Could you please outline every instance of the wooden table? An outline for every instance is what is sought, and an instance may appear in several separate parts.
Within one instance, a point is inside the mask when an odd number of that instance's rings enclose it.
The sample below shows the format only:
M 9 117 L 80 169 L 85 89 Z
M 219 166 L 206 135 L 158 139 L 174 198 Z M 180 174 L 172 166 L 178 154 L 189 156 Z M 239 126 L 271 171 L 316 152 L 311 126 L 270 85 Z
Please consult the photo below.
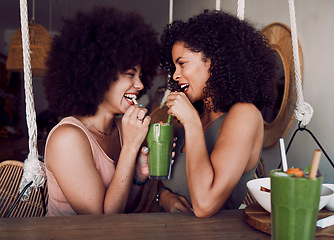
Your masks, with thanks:
M 41 239 L 45 240 L 50 239 L 59 240 L 66 239 L 73 240 L 77 239 L 88 240 L 92 239 L 96 240 L 103 239 L 133 239 L 137 240 L 144 239 L 165 240 L 163 239 L 174 240 L 190 240 L 202 239 L 206 240 L 215 239 L 226 239 L 261 240 L 270 239 L 270 235 L 251 227 L 244 219 L 245 210 L 224 210 L 210 218 L 200 219 L 189 213 L 140 213 L 132 214 L 94 215 L 59 217 L 27 218 L 20 218 L 0 219 L 0 239 L 4 239 L 8 240 L 15 239 L 30 239 L 37 240 Z M 334 239 L 334 226 L 317 231 L 317 235 L 316 239 Z M 331 215 L 331 213 L 325 213 L 320 218 Z
M 224 210 L 210 218 L 204 219 L 196 218 L 193 214 L 185 213 L 147 213 L 125 214 L 97 216 L 80 216 L 58 217 L 0 219 L 0 239 L 32 239 L 36 240 L 41 239 L 72 239 L 81 239 L 85 240 L 94 239 L 152 239 L 159 240 L 163 239 L 182 240 L 190 239 L 194 240 L 199 239 L 258 239 L 270 239 L 270 235 L 257 230 L 248 225 L 243 219 L 244 210 Z

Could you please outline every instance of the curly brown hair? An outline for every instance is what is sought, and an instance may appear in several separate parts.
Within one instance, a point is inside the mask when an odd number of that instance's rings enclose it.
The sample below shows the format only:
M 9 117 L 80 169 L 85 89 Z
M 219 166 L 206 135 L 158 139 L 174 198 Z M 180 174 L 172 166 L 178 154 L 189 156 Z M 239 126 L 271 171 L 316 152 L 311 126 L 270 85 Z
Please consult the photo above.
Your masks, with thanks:
M 275 54 L 269 44 L 267 39 L 248 22 L 240 20 L 236 17 L 222 11 L 210 10 L 205 10 L 204 12 L 186 21 L 175 21 L 166 27 L 161 38 L 162 49 L 161 52 L 161 68 L 167 71 L 171 77 L 175 71 L 175 67 L 172 58 L 172 47 L 177 42 L 184 42 L 187 48 L 194 52 L 201 52 L 204 57 L 203 61 L 209 58 L 211 62 L 210 69 L 210 76 L 206 83 L 207 85 L 204 89 L 205 97 L 204 102 L 210 110 L 226 112 L 236 103 L 241 102 L 253 103 L 260 110 L 265 106 L 272 106 L 274 98 L 274 94 L 273 81 L 275 77 L 277 67 Z M 170 87 L 174 90 L 178 87 L 174 81 L 169 80 Z M 213 106 L 211 110 L 207 101 L 210 96 Z
M 64 20 L 64 25 L 59 35 L 54 37 L 49 55 L 47 61 L 48 70 L 43 82 L 50 110 L 62 116 L 74 115 L 83 116 L 92 115 L 96 113 L 98 105 L 102 102 L 105 94 L 109 89 L 111 82 L 117 80 L 118 74 L 136 66 L 140 65 L 142 69 L 142 80 L 144 87 L 143 93 L 150 87 L 155 76 L 159 65 L 159 57 L 160 47 L 157 32 L 148 24 L 144 20 L 140 15 L 134 12 L 123 12 L 114 8 L 95 7 L 92 11 L 85 13 L 79 11 L 72 19 Z

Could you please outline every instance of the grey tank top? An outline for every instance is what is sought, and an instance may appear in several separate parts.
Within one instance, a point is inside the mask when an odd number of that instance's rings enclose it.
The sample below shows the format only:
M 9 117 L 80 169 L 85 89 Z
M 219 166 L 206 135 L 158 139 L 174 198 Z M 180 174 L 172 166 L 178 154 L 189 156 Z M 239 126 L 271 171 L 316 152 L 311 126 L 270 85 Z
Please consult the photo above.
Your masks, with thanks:
M 178 131 L 177 135 L 177 139 L 175 151 L 175 159 L 174 163 L 172 167 L 172 171 L 171 176 L 169 180 L 163 180 L 164 185 L 169 188 L 174 192 L 187 198 L 187 199 L 191 204 L 191 200 L 188 187 L 186 173 L 186 153 L 181 151 L 185 143 L 185 135 L 183 125 Z M 255 171 L 259 162 L 261 154 L 260 153 L 259 159 L 255 167 L 251 170 L 247 172 L 244 172 L 240 179 L 229 198 L 222 207 L 222 209 L 236 209 L 240 206 L 244 199 L 246 195 L 248 190 L 246 184 L 250 180 L 254 178 Z M 209 156 L 214 148 L 216 142 L 219 135 L 219 130 L 225 118 L 226 114 L 224 114 L 214 121 L 214 122 L 205 133 L 205 139 Z

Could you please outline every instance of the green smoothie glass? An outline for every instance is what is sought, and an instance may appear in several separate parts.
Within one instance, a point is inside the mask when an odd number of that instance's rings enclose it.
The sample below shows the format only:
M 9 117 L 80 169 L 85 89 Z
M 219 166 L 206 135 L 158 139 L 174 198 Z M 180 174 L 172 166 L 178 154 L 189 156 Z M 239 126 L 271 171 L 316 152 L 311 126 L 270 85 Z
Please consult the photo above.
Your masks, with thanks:
M 280 170 L 272 170 L 270 174 L 271 184 L 271 239 L 278 240 L 295 240 L 299 239 L 308 240 L 313 240 L 315 236 L 316 224 L 323 177 L 320 177 L 312 179 L 303 177 L 295 178 L 297 177 L 290 176 Z
M 169 123 L 154 123 L 150 125 L 149 130 L 147 136 L 147 142 L 149 150 L 149 179 L 169 179 L 171 170 L 171 160 L 173 140 L 173 126 Z

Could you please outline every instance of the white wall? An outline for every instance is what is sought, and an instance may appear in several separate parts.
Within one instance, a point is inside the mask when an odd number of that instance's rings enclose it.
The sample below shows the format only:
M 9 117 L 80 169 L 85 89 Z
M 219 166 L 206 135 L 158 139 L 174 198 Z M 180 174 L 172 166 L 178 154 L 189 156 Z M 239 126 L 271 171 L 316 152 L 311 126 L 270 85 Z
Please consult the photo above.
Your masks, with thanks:
M 333 12 L 334 8 L 334 1 L 328 0 L 295 0 L 295 4 L 297 31 L 303 54 L 303 91 L 304 101 L 309 103 L 313 107 L 314 113 L 312 118 L 307 127 L 315 136 L 329 156 L 334 162 L 334 150 L 333 146 L 334 140 L 334 126 L 331 121 L 334 117 L 333 110 L 333 93 L 334 81 L 333 83 L 334 70 L 333 66 L 334 60 L 334 48 L 332 41 L 334 34 L 334 16 Z M 263 26 L 267 25 L 273 22 L 282 22 L 290 27 L 289 17 L 288 0 L 254 0 L 245 2 L 245 17 Z M 311 163 L 314 149 L 319 147 L 309 134 L 304 131 L 298 133 L 293 141 L 288 153 L 289 166 L 293 166 L 303 168 Z M 278 166 L 280 160 L 278 146 L 277 144 L 271 148 L 264 150 L 263 156 L 266 166 L 267 172 Z M 334 170 L 323 153 L 319 169 L 321 173 L 325 175 L 324 182 L 334 182 Z M 284 138 L 287 147 L 293 133 L 297 128 L 297 121 L 295 120 L 289 131 Z M 222 6 L 228 9 L 236 9 L 236 5 L 237 1 L 226 0 L 222 2 Z
M 334 2 L 330 0 L 296 0 L 295 3 L 297 30 L 303 53 L 304 66 L 303 77 L 303 91 L 304 101 L 309 103 L 313 107 L 314 111 L 313 117 L 307 127 L 316 137 L 331 159 L 334 155 L 333 143 L 334 137 L 334 125 L 330 124 L 334 116 L 332 111 L 333 107 L 332 102 L 333 102 L 332 89 L 334 85 L 332 81 L 334 73 L 333 62 L 334 64 L 334 48 L 331 42 L 334 36 L 334 28 L 333 24 L 334 18 L 333 12 L 334 8 Z M 272 22 L 277 21 L 290 25 L 289 20 L 288 1 L 283 1 L 277 0 L 273 1 L 257 0 L 252 0 L 246 7 L 246 16 L 259 23 L 266 25 Z M 303 168 L 311 163 L 314 149 L 318 147 L 312 137 L 306 131 L 297 133 L 288 153 L 288 157 L 289 165 Z M 265 151 L 263 155 L 268 170 L 277 167 L 279 162 L 278 145 Z M 324 182 L 334 182 L 334 172 L 326 157 L 323 155 L 320 165 L 320 172 L 325 175 Z M 285 138 L 286 145 L 289 141 L 297 126 L 296 119 Z M 261 9 L 257 6 L 261 6 L 266 10 L 266 14 L 261 14 Z M 270 6 L 269 2 L 276 2 Z

